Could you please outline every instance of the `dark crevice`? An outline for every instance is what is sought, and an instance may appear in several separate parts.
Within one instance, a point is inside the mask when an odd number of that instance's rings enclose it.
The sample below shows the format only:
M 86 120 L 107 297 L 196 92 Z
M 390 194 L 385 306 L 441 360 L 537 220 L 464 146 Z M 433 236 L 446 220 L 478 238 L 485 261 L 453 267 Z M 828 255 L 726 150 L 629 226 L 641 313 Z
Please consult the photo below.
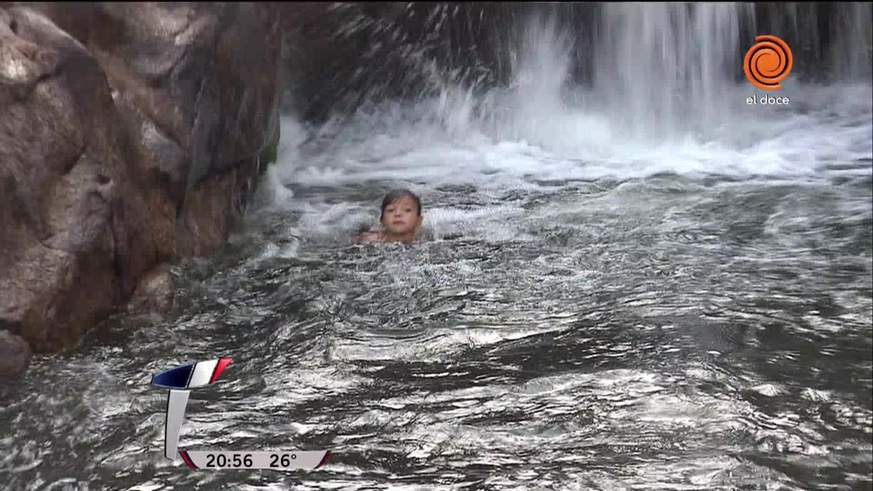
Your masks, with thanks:
M 80 149 L 76 152 L 75 156 L 69 160 L 62 170 L 62 175 L 68 175 L 76 166 L 80 162 L 84 156 L 86 151 L 87 145 L 83 144 Z M 67 139 L 68 143 L 71 140 Z
M 22 325 L 20 321 L 13 321 L 6 319 L 0 318 L 0 331 L 5 330 L 15 335 L 20 335 L 22 331 Z

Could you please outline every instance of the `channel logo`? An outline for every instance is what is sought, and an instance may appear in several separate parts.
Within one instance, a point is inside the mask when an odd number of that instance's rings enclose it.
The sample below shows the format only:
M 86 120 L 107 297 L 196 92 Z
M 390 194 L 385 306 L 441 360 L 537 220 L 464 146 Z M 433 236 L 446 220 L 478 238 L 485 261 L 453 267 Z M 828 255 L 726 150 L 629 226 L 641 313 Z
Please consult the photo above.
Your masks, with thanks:
M 212 451 L 208 450 L 198 451 L 179 450 L 179 437 L 191 389 L 204 387 L 213 384 L 232 362 L 231 357 L 223 357 L 218 359 L 179 366 L 152 376 L 151 385 L 169 390 L 166 412 L 165 431 L 165 457 L 174 461 L 178 454 L 191 469 L 238 469 L 311 470 L 323 466 L 330 456 L 330 451 Z
M 793 66 L 793 56 L 790 48 L 786 42 L 777 36 L 769 35 L 760 35 L 755 38 L 756 42 L 746 53 L 743 66 L 746 77 L 754 85 L 762 90 L 771 91 L 780 90 L 782 87 L 781 82 L 787 78 Z

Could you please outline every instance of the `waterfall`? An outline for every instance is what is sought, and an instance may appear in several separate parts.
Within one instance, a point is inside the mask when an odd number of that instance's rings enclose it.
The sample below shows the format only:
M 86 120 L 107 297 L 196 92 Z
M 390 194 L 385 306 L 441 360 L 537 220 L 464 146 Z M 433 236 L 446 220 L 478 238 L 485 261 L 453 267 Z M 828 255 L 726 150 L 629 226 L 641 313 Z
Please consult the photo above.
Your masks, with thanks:
M 744 125 L 749 115 L 743 101 L 755 88 L 746 82 L 742 65 L 745 52 L 754 44 L 756 35 L 771 34 L 786 40 L 794 55 L 794 67 L 784 86 L 786 96 L 804 82 L 829 83 L 869 81 L 871 72 L 871 5 L 867 3 L 701 3 L 471 4 L 412 4 L 365 7 L 351 4 L 328 10 L 318 21 L 331 38 L 313 38 L 314 52 L 331 55 L 301 64 L 297 78 L 312 77 L 308 82 L 295 85 L 295 97 L 306 119 L 373 109 L 386 100 L 420 101 L 437 98 L 436 115 L 451 132 L 467 133 L 473 123 L 482 125 L 498 138 L 565 146 L 599 144 L 614 146 L 630 140 L 644 144 L 691 136 L 703 142 L 717 139 Z M 306 37 L 296 37 L 298 56 L 306 56 Z

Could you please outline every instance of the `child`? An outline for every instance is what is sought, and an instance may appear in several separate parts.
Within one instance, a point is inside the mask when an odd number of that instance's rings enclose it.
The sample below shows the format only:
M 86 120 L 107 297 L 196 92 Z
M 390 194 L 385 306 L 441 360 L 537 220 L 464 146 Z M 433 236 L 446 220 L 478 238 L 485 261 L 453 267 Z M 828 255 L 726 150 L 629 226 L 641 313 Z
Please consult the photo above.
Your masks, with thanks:
M 360 234 L 354 238 L 355 242 L 397 242 L 410 243 L 414 241 L 422 223 L 421 203 L 419 197 L 407 189 L 398 189 L 390 192 L 384 197 L 381 208 L 380 222 L 383 230 L 373 230 Z

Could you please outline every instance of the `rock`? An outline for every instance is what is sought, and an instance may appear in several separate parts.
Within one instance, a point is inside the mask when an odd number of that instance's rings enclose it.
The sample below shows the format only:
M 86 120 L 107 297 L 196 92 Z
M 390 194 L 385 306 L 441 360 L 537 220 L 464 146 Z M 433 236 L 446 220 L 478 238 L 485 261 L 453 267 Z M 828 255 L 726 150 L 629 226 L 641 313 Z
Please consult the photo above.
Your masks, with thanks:
M 269 3 L 207 4 L 193 3 L 100 3 L 71 6 L 62 4 L 40 3 L 37 7 L 80 41 L 93 53 L 105 70 L 117 104 L 126 118 L 130 132 L 141 142 L 144 170 L 157 184 L 150 194 L 151 228 L 162 230 L 164 249 L 160 251 L 163 257 L 209 254 L 222 244 L 228 233 L 223 222 L 232 222 L 241 211 L 227 207 L 213 234 L 203 234 L 203 226 L 187 230 L 188 223 L 196 226 L 218 215 L 195 217 L 186 204 L 188 193 L 202 182 L 235 169 L 257 157 L 278 131 L 278 113 L 280 92 L 279 61 L 282 35 L 277 8 Z M 225 196 L 227 190 L 250 190 L 253 186 L 227 187 L 215 191 L 207 184 L 194 193 L 199 197 L 211 193 L 216 201 L 245 202 L 245 195 Z M 257 164 L 247 176 L 236 176 L 246 181 L 257 176 Z M 176 238 L 181 238 L 185 245 L 176 251 Z M 199 237 L 208 237 L 205 243 L 197 243 Z M 176 222 L 177 217 L 184 217 L 179 228 Z
M 258 167 L 258 158 L 252 158 L 240 163 L 231 170 L 211 177 L 195 186 L 186 196 L 186 205 L 178 222 L 177 241 L 177 252 L 184 257 L 207 255 L 225 243 L 231 230 L 241 218 L 246 202 L 245 197 L 249 196 L 253 190 Z
M 23 373 L 28 365 L 31 357 L 31 351 L 27 342 L 22 338 L 4 330 L 0 330 L 0 380 L 14 378 Z
M 142 278 L 128 305 L 129 313 L 158 314 L 162 315 L 167 313 L 173 308 L 175 293 L 175 281 L 166 264 L 162 264 L 149 272 Z
M 108 2 L 72 6 L 59 3 L 38 4 L 40 10 L 86 46 L 100 62 L 106 73 L 118 104 L 126 110 L 133 131 L 142 139 L 149 157 L 145 163 L 149 169 L 162 175 L 175 202 L 181 206 L 184 192 L 209 176 L 227 170 L 242 160 L 255 156 L 266 146 L 278 123 L 279 81 L 278 75 L 281 40 L 278 11 L 271 4 L 249 3 L 120 3 Z
M 0 227 L 3 231 L 0 241 L 0 323 L 26 339 L 36 351 L 56 350 L 77 340 L 81 329 L 107 314 L 118 299 L 116 253 L 134 248 L 120 242 L 119 234 L 134 234 L 118 215 L 130 213 L 141 196 L 130 184 L 131 152 L 110 94 L 108 84 L 96 60 L 76 41 L 39 14 L 23 7 L 0 11 L 0 187 Z M 145 255 L 148 247 L 139 247 L 138 253 Z M 126 205 L 118 198 L 126 194 Z
M 0 10 L 0 229 L 0 326 L 25 339 L 34 351 L 55 351 L 78 341 L 79 334 L 138 293 L 133 305 L 162 310 L 172 305 L 163 273 L 150 272 L 157 265 L 187 255 L 208 255 L 223 245 L 255 185 L 263 156 L 278 133 L 280 28 L 275 6 L 268 3 L 214 4 L 192 3 L 4 3 Z
M 509 69 L 514 65 L 511 41 L 517 29 L 517 21 L 535 8 L 546 9 L 548 5 L 519 5 L 491 2 L 450 3 L 446 2 L 287 2 L 279 4 L 286 43 L 282 64 L 287 67 L 290 90 L 287 98 L 298 115 L 306 121 L 322 122 L 333 116 L 352 114 L 367 102 L 378 102 L 388 99 L 413 99 L 436 95 L 450 83 L 476 84 L 480 87 L 508 82 Z

